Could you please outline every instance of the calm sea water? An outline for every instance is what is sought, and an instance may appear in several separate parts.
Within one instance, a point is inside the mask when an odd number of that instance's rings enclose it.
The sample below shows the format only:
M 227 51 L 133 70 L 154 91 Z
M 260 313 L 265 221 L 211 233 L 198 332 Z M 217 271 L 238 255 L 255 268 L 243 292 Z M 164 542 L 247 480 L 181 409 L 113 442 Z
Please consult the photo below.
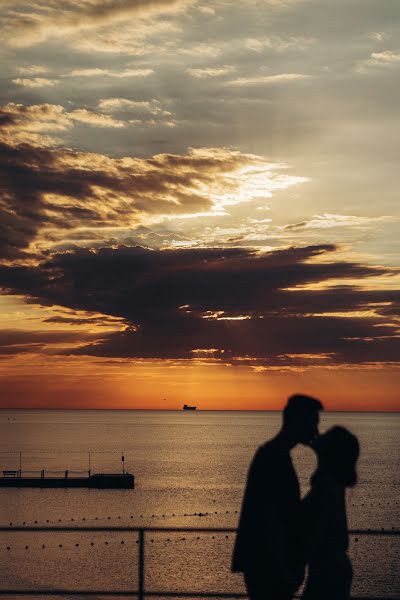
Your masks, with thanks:
M 126 469 L 136 476 L 135 490 L 35 489 L 0 489 L 0 525 L 42 524 L 100 526 L 197 527 L 236 527 L 248 465 L 257 446 L 278 431 L 281 418 L 279 413 L 258 412 L 108 411 L 0 411 L 0 469 L 19 469 L 19 451 L 22 451 L 22 470 L 86 470 L 89 450 L 92 472 L 119 472 L 122 466 L 120 458 L 123 450 Z M 58 589 L 127 590 L 137 587 L 137 536 L 132 533 L 87 533 L 0 533 L 0 588 Z M 344 425 L 359 437 L 362 451 L 359 466 L 359 485 L 347 494 L 350 528 L 400 529 L 399 500 L 400 414 L 324 413 L 321 424 L 322 432 L 334 424 Z M 241 576 L 229 574 L 233 535 L 161 532 L 147 534 L 145 588 L 160 591 L 243 591 Z M 350 550 L 355 572 L 353 595 L 400 597 L 400 538 L 352 536 Z M 312 451 L 300 446 L 292 452 L 303 494 L 307 491 L 309 479 L 316 463 Z

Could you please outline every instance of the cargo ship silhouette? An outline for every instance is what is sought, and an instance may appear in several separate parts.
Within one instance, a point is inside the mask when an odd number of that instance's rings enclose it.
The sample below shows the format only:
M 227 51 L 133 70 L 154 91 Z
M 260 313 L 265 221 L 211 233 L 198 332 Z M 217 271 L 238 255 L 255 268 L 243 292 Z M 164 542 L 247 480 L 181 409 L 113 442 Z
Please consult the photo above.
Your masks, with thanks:
M 190 406 L 186 404 L 183 405 L 183 410 L 186 411 L 192 411 L 197 410 L 197 407 L 195 406 Z

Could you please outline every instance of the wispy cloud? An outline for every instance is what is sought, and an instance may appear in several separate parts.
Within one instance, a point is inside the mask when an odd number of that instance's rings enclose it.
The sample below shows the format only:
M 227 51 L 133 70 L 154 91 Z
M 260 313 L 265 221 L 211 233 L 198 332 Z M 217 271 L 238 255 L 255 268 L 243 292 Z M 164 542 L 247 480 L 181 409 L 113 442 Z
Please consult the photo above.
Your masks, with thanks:
M 18 73 L 24 75 L 39 75 L 48 72 L 48 68 L 42 65 L 27 65 L 25 66 L 21 66 L 17 68 Z
M 71 120 L 81 122 L 89 124 L 94 126 L 107 127 L 120 128 L 126 126 L 126 122 L 119 120 L 113 118 L 108 115 L 101 114 L 90 111 L 86 109 L 77 109 L 67 114 Z
M 122 71 L 113 71 L 108 69 L 94 68 L 88 68 L 86 69 L 77 69 L 73 70 L 65 75 L 67 77 L 113 77 L 117 78 L 138 77 L 146 77 L 153 74 L 155 70 L 148 68 L 129 68 Z
M 201 79 L 212 78 L 223 76 L 232 73 L 235 69 L 235 67 L 227 65 L 224 66 L 212 68 L 213 67 L 193 68 L 187 68 L 186 71 L 189 75 L 195 78 Z
M 137 101 L 124 98 L 99 99 L 98 106 L 99 110 L 108 114 L 117 115 L 122 119 L 131 124 L 150 126 L 160 125 L 170 127 L 176 126 L 176 122 L 173 117 L 172 113 L 166 109 L 162 102 L 155 99 L 144 101 Z
M 262 53 L 266 50 L 270 50 L 278 52 L 281 52 L 289 50 L 293 50 L 297 51 L 305 49 L 316 42 L 316 38 L 306 37 L 297 37 L 289 36 L 291 37 L 271 36 L 264 36 L 260 37 L 249 37 L 241 40 L 241 46 L 252 52 L 258 53 Z
M 383 31 L 372 31 L 367 34 L 368 38 L 374 41 L 381 42 L 383 42 L 390 38 L 389 34 Z
M 75 122 L 81 122 L 98 126 L 119 128 L 128 124 L 109 116 L 83 108 L 67 112 L 63 106 L 50 104 L 32 105 L 26 105 L 14 103 L 9 103 L 0 108 L 0 113 L 3 121 L 0 127 L 0 140 L 11 145 L 16 145 L 23 143 L 45 146 L 58 144 L 61 140 L 56 136 L 74 126 Z
M 139 57 L 151 55 L 158 55 L 174 51 L 177 47 L 176 39 L 181 32 L 181 25 L 175 20 L 159 18 L 135 19 L 133 23 L 128 21 L 118 25 L 94 30 L 79 36 L 75 36 L 69 42 L 76 51 L 92 54 L 98 52 L 101 56 L 118 54 Z M 150 42 L 149 39 L 158 39 L 159 43 Z
M 292 224 L 285 225 L 284 229 L 292 230 L 311 229 L 327 229 L 340 227 L 359 228 L 368 228 L 380 222 L 391 222 L 397 219 L 392 216 L 381 216 L 375 217 L 333 214 L 326 213 L 321 215 L 315 215 L 312 219 Z
M 265 85 L 271 85 L 296 81 L 306 80 L 312 77 L 309 75 L 297 73 L 281 73 L 283 74 L 267 75 L 262 75 L 250 77 L 240 77 L 236 79 L 227 82 L 229 85 L 236 86 Z
M 107 112 L 130 111 L 140 111 L 149 113 L 153 115 L 164 114 L 170 115 L 170 113 L 162 108 L 160 101 L 153 99 L 149 101 L 139 101 L 123 98 L 109 98 L 105 99 L 100 99 L 98 103 L 99 108 Z
M 358 62 L 356 66 L 356 70 L 362 72 L 366 72 L 372 69 L 389 69 L 400 66 L 400 51 L 385 50 L 380 52 L 374 52 L 370 54 L 369 58 Z
M 0 112 L 2 118 L 0 130 L 0 140 L 5 143 L 13 145 L 17 145 L 21 143 L 28 143 L 42 145 L 50 145 L 56 143 L 57 139 L 54 137 L 54 133 L 64 131 L 70 127 L 71 123 L 63 106 L 50 104 L 32 105 L 26 105 L 11 102 L 1 107 Z
M 38 77 L 32 78 L 17 78 L 12 80 L 12 83 L 19 86 L 30 88 L 52 87 L 59 83 L 59 81 L 55 79 L 50 79 Z
M 400 51 L 392 52 L 394 51 L 383 51 L 381 52 L 376 52 L 372 53 L 369 60 L 371 64 L 378 65 L 396 64 L 400 64 Z
M 191 4 L 192 0 L 115 0 L 111 2 L 107 0 L 95 0 L 83 3 L 77 0 L 71 0 L 67 3 L 50 2 L 46 5 L 37 4 L 33 6 L 29 1 L 19 0 L 15 5 L 13 10 L 9 12 L 4 32 L 6 40 L 11 46 L 20 47 L 26 47 L 49 40 L 48 39 L 82 31 L 94 30 L 120 22 L 128 18 L 141 17 L 150 17 L 162 13 L 179 11 Z

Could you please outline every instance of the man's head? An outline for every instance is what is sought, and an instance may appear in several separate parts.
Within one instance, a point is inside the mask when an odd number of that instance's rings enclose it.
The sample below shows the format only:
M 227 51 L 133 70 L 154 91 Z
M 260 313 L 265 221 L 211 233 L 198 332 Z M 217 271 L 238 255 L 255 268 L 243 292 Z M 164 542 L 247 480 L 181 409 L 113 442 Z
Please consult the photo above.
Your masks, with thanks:
M 289 433 L 295 443 L 309 444 L 315 439 L 318 434 L 319 412 L 324 409 L 322 403 L 318 400 L 312 397 L 305 395 L 296 394 L 289 397 L 287 404 L 283 412 L 283 426 L 285 431 Z

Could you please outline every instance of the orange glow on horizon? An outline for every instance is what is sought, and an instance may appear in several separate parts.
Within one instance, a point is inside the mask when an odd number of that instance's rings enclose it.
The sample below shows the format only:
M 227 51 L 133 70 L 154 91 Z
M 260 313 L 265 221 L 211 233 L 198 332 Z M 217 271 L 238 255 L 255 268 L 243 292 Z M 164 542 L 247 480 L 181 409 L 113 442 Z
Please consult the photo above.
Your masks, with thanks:
M 251 366 L 232 366 L 212 361 L 130 361 L 97 359 L 86 357 L 32 357 L 29 362 L 25 358 L 7 360 L 0 362 L 0 408 L 85 409 L 131 409 L 180 410 L 184 404 L 196 405 L 199 410 L 281 410 L 288 396 L 298 392 L 307 393 L 321 399 L 327 411 L 379 411 L 398 412 L 400 407 L 396 384 L 397 369 L 380 367 L 326 367 L 320 362 L 307 367 L 258 370 Z

